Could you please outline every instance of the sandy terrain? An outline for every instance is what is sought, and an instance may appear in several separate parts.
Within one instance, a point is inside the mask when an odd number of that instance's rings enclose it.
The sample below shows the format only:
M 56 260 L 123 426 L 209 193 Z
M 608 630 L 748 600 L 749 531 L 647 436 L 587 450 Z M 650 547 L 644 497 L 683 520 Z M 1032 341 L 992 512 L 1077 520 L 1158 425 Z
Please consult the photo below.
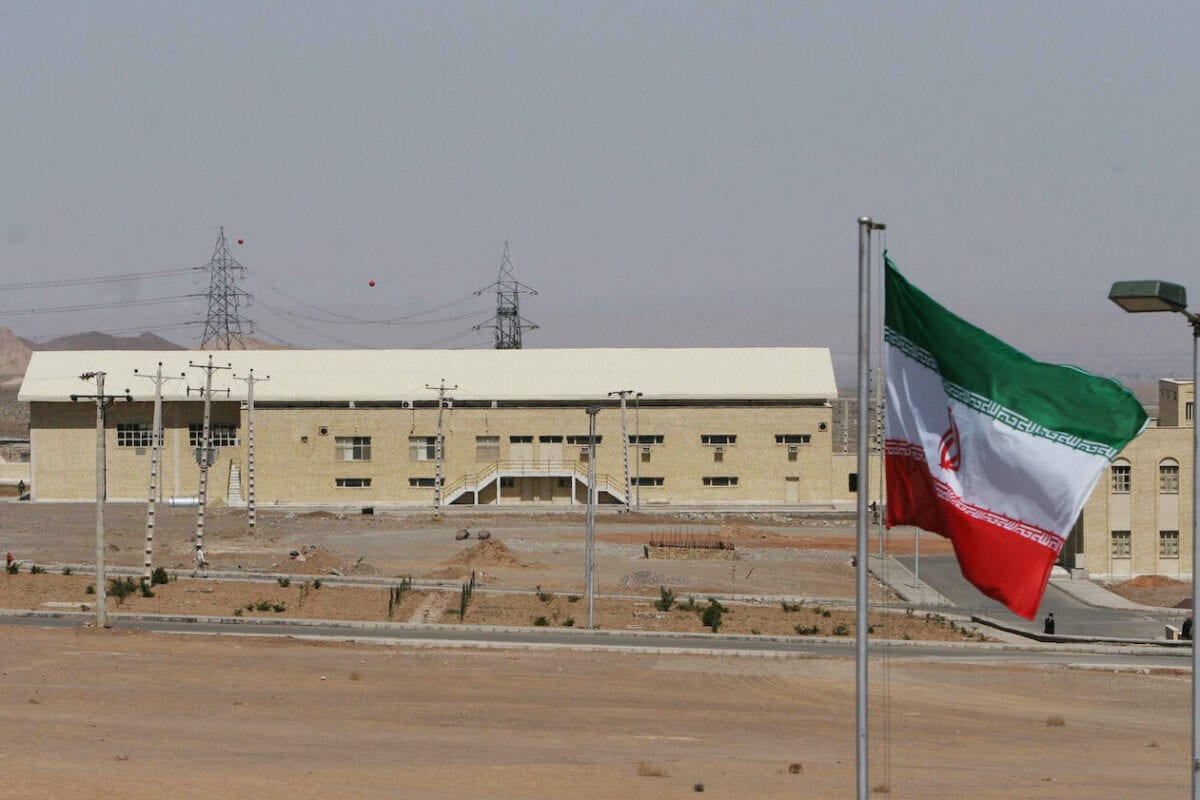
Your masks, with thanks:
M 178 798 L 523 798 L 692 798 L 697 781 L 712 798 L 824 798 L 854 795 L 853 663 L 842 659 L 754 659 L 555 652 L 475 652 L 110 632 L 26 630 L 0 627 L 0 756 L 4 764 L 1 798 L 79 798 L 149 794 Z M 1176 674 L 898 662 L 873 666 L 872 784 L 887 783 L 892 798 L 1162 798 L 1183 796 L 1188 789 L 1188 677 Z
M 1146 575 L 1121 582 L 1106 584 L 1107 589 L 1137 603 L 1144 605 L 1170 608 L 1175 607 L 1190 607 L 1192 595 L 1192 583 L 1163 576 Z M 1184 602 L 1188 605 L 1179 605 Z
M 478 532 L 488 530 L 493 540 L 502 541 L 515 557 L 512 562 L 477 565 L 484 585 L 532 590 L 537 584 L 555 591 L 578 591 L 582 584 L 584 514 L 486 514 L 456 509 L 437 522 L 426 512 L 372 515 L 260 510 L 258 529 L 249 532 L 244 511 L 216 507 L 207 516 L 205 550 L 214 568 L 314 573 L 335 569 L 350 574 L 427 577 L 459 580 L 470 571 L 455 558 L 478 543 Z M 776 514 L 725 516 L 705 512 L 676 516 L 605 513 L 597 517 L 597 590 L 611 593 L 656 594 L 663 584 L 682 594 L 706 592 L 789 595 L 847 600 L 854 597 L 853 530 L 850 521 L 795 519 Z M 94 507 L 89 504 L 45 504 L 0 502 L 0 552 L 12 551 L 19 560 L 46 563 L 90 563 L 94 556 Z M 114 565 L 141 566 L 145 529 L 145 507 L 139 504 L 108 504 L 106 559 Z M 196 509 L 160 507 L 156 518 L 155 565 L 190 569 Z M 737 561 L 646 559 L 644 547 L 656 535 L 718 534 L 736 544 Z M 305 547 L 332 555 L 318 569 L 298 566 L 288 553 Z M 900 552 L 912 545 L 911 534 L 889 536 L 888 548 Z M 939 552 L 945 541 L 928 535 L 922 540 L 922 552 Z M 879 584 L 871 584 L 874 603 L 896 599 Z M 458 542 L 454 532 L 466 528 L 473 538 Z

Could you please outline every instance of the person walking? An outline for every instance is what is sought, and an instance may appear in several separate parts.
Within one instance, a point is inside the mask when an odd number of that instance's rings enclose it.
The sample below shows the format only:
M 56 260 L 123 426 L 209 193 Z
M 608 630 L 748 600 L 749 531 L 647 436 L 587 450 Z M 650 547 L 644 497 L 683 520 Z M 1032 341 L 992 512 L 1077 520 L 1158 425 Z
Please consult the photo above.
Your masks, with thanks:
M 1182 624 L 1181 635 L 1183 640 L 1192 640 L 1193 620 L 1193 616 L 1188 616 Z
M 1050 612 L 1044 622 L 1044 634 L 1049 635 L 1054 635 L 1056 626 L 1053 612 Z

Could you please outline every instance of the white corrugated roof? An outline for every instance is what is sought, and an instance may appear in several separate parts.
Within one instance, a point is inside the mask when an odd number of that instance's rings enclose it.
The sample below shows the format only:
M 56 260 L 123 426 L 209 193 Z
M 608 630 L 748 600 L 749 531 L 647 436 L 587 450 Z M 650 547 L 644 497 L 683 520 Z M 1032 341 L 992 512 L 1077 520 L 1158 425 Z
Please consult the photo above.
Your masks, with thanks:
M 642 392 L 644 399 L 716 400 L 726 399 L 828 400 L 837 396 L 831 356 L 827 348 L 696 348 L 692 349 L 558 349 L 486 350 L 262 350 L 213 352 L 214 365 L 232 365 L 232 369 L 214 371 L 214 389 L 231 388 L 233 398 L 245 397 L 245 382 L 233 379 L 250 373 L 271 379 L 255 385 L 255 401 L 284 402 L 435 400 L 436 394 L 427 388 L 444 380 L 460 400 L 585 400 L 605 397 L 609 391 L 628 389 Z M 95 391 L 95 382 L 80 380 L 80 373 L 102 370 L 106 373 L 106 393 L 122 393 L 127 387 L 135 399 L 153 399 L 153 381 L 134 375 L 152 375 L 161 360 L 165 377 L 186 374 L 188 379 L 165 383 L 164 398 L 187 399 L 186 387 L 203 387 L 203 372 L 188 365 L 207 363 L 207 351 L 35 351 L 18 395 L 21 402 L 52 402 Z

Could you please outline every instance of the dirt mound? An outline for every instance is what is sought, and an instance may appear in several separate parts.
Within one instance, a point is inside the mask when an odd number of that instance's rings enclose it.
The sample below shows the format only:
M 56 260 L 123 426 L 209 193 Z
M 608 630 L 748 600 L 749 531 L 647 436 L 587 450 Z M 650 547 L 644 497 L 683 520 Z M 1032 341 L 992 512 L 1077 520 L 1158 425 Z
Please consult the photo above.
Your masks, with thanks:
M 289 558 L 272 566 L 275 571 L 284 573 L 302 575 L 325 575 L 337 572 L 346 575 L 375 575 L 378 571 L 371 565 L 360 558 L 356 561 L 348 562 L 328 551 L 318 547 L 304 547 L 295 558 Z
M 443 566 L 449 569 L 458 568 L 478 569 L 485 566 L 500 566 L 522 568 L 529 568 L 533 565 L 523 561 L 500 541 L 495 539 L 487 539 L 461 552 L 450 559 L 443 562 Z
M 1182 584 L 1183 583 L 1168 577 L 1155 575 L 1142 575 L 1123 582 L 1119 586 L 1123 588 L 1139 590 L 1148 589 L 1158 589 Z

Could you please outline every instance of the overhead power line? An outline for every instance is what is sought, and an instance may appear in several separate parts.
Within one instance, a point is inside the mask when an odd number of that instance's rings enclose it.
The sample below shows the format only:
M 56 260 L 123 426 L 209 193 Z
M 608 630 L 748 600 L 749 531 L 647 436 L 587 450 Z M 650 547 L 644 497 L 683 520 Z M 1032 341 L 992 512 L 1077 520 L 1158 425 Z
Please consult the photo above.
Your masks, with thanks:
M 20 283 L 0 284 L 0 291 L 17 291 L 47 288 L 63 288 L 77 286 L 85 286 L 124 282 L 132 280 L 150 280 L 177 276 L 202 271 L 204 267 L 180 267 L 163 270 L 123 273 L 85 278 L 45 279 L 47 280 Z
M 71 305 L 29 309 L 0 310 L 0 316 L 21 316 L 43 314 L 63 313 L 81 311 L 160 305 L 179 302 L 204 296 L 201 292 L 188 294 L 157 298 Z

